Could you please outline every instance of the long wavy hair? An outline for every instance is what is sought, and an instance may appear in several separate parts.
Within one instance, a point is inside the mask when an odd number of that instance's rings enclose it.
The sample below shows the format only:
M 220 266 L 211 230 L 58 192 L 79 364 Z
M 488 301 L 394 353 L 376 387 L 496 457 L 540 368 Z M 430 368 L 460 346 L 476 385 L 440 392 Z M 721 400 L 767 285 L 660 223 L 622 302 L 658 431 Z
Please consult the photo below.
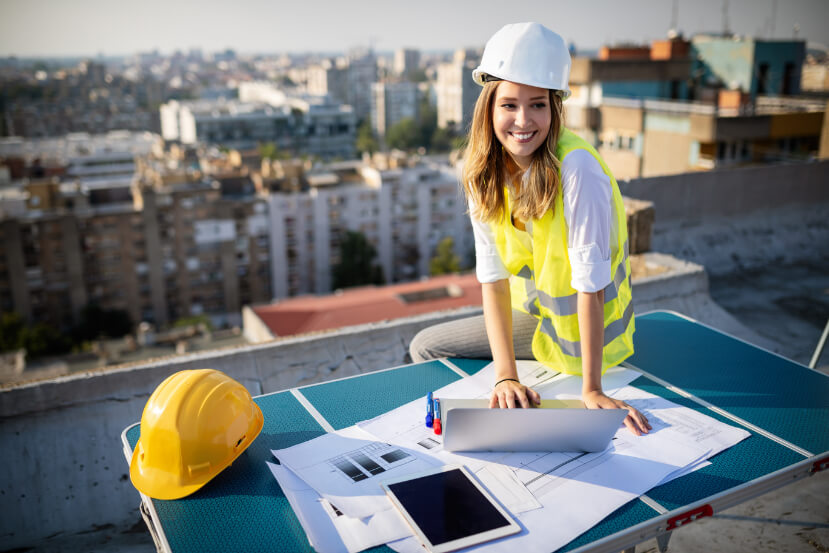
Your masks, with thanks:
M 463 187 L 470 204 L 472 216 L 484 221 L 494 221 L 504 216 L 505 202 L 504 187 L 509 182 L 521 182 L 513 199 L 512 215 L 523 220 L 540 218 L 546 211 L 554 209 L 556 195 L 560 188 L 559 168 L 561 162 L 555 157 L 556 146 L 564 124 L 562 101 L 557 92 L 550 89 L 551 127 L 545 141 L 533 154 L 527 178 L 521 181 L 522 171 L 503 147 L 495 135 L 493 124 L 493 104 L 500 81 L 486 83 L 477 100 L 464 154 Z

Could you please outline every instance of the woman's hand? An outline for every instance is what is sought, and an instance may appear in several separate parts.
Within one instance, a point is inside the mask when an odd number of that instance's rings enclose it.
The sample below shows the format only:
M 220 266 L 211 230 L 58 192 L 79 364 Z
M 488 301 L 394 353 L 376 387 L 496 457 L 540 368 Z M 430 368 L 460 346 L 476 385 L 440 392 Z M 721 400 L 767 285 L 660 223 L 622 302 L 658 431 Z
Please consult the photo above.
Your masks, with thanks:
M 623 422 L 631 432 L 636 435 L 647 434 L 652 428 L 646 417 L 635 408 L 620 400 L 615 399 L 608 396 L 601 391 L 594 390 L 583 392 L 582 399 L 586 407 L 590 409 L 610 409 L 619 408 L 628 410 L 628 414 Z
M 531 407 L 530 401 L 536 405 L 540 404 L 540 395 L 534 390 L 521 384 L 517 381 L 511 380 L 503 380 L 497 383 L 491 394 L 489 408 L 513 408 L 518 407 L 527 408 Z

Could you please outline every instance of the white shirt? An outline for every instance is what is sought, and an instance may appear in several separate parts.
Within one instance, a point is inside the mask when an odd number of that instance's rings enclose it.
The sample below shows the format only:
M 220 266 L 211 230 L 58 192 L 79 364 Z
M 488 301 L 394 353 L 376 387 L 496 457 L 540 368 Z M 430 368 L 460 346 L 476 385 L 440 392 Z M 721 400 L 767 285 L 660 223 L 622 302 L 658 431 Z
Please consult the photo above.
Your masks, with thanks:
M 568 255 L 572 270 L 571 287 L 578 291 L 595 292 L 604 288 L 611 282 L 611 188 L 609 178 L 603 171 L 600 164 L 588 151 L 579 149 L 569 153 L 562 162 L 561 173 L 564 215 L 568 231 Z M 505 267 L 496 249 L 493 231 L 490 225 L 472 217 L 476 256 L 476 274 L 480 283 L 488 283 L 508 278 L 510 274 Z M 531 225 L 527 224 L 527 232 L 532 232 Z

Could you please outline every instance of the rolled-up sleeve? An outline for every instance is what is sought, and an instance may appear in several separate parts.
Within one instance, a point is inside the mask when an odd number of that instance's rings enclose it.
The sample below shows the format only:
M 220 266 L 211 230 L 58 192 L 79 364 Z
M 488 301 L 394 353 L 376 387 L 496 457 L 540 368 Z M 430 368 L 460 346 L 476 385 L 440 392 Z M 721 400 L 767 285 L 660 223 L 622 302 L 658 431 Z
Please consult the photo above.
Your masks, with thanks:
M 610 246 L 611 222 L 611 189 L 610 180 L 592 154 L 585 150 L 575 150 L 566 156 L 562 164 L 562 187 L 564 214 L 568 229 L 568 254 L 572 270 L 571 285 L 575 290 L 586 292 L 596 292 L 606 287 L 611 281 L 611 250 Z
M 509 273 L 504 265 L 498 252 L 495 243 L 494 235 L 490 225 L 473 217 L 471 217 L 475 243 L 476 267 L 476 274 L 477 278 L 480 283 L 490 283 L 509 278 Z

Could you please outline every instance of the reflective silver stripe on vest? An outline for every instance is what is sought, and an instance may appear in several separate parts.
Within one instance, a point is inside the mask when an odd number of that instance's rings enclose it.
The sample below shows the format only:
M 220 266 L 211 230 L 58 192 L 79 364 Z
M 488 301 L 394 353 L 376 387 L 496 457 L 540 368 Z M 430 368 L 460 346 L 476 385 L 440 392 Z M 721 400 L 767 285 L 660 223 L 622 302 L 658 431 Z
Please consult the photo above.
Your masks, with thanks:
M 577 293 L 571 294 L 566 296 L 554 297 L 542 291 L 538 291 L 538 296 L 540 304 L 554 313 L 559 316 L 565 316 L 577 313 Z
M 581 357 L 581 350 L 580 343 L 571 341 L 558 337 L 551 320 L 546 318 L 543 318 L 539 329 L 557 344 L 564 354 L 574 357 Z M 621 319 L 614 320 L 604 328 L 604 346 L 606 346 L 615 339 L 624 334 L 629 323 L 633 315 L 633 306 L 631 301 L 626 308 Z
M 606 286 L 604 290 L 605 296 L 605 304 L 617 297 L 619 289 L 627 276 L 626 269 L 626 262 L 628 258 L 626 254 L 617 268 L 615 277 L 611 283 Z
M 541 290 L 537 290 L 537 296 L 540 304 L 551 311 L 558 316 L 569 316 L 577 313 L 577 293 L 572 294 L 565 296 L 554 297 Z M 618 289 L 622 284 L 627 276 L 626 267 L 626 262 L 628 257 L 626 253 L 625 254 L 618 265 L 614 279 L 604 288 L 604 300 L 606 304 L 618 296 Z M 532 273 L 527 265 L 519 272 L 519 276 L 523 276 L 526 273 L 532 275 Z M 628 242 L 626 241 L 623 246 L 624 251 L 627 252 Z M 527 289 L 529 296 L 529 286 Z
M 539 329 L 557 344 L 564 354 L 574 357 L 581 357 L 581 350 L 580 343 L 566 340 L 557 336 L 551 320 L 547 318 L 543 318 Z
M 517 276 L 524 279 L 525 289 L 527 298 L 523 305 L 524 309 L 530 314 L 534 316 L 540 316 L 540 311 L 536 303 L 538 296 L 538 292 L 534 284 L 533 277 L 533 271 L 526 265 L 518 272 Z
M 605 327 L 604 336 L 604 346 L 606 346 L 615 339 L 624 334 L 629 323 L 633 315 L 633 305 L 631 301 L 626 308 L 621 319 L 613 321 Z

